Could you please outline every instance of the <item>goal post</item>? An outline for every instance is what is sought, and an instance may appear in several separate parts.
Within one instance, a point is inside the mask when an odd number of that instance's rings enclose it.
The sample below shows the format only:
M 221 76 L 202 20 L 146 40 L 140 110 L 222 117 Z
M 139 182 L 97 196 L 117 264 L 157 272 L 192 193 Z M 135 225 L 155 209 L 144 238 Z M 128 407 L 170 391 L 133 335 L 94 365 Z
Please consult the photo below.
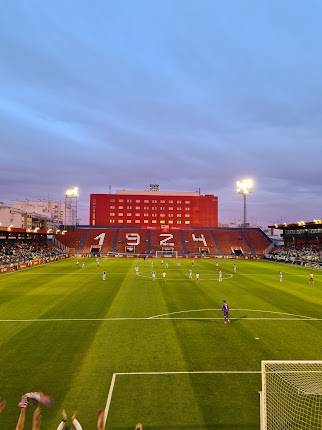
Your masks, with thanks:
M 261 367 L 262 381 L 262 391 L 260 394 L 260 412 L 261 430 L 322 430 L 322 361 L 262 361 Z

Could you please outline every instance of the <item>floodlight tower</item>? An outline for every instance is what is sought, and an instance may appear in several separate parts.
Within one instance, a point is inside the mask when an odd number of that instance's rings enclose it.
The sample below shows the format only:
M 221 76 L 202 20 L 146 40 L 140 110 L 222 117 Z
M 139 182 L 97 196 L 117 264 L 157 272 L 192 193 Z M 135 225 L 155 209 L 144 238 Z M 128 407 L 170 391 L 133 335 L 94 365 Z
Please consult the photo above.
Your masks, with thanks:
M 252 179 L 243 179 L 236 182 L 237 192 L 242 195 L 243 195 L 243 227 L 247 227 L 247 195 L 252 191 L 254 187 L 254 183 Z
M 75 187 L 70 188 L 65 191 L 65 225 L 76 226 L 78 222 L 77 213 L 78 207 L 79 189 L 77 186 L 73 186 Z

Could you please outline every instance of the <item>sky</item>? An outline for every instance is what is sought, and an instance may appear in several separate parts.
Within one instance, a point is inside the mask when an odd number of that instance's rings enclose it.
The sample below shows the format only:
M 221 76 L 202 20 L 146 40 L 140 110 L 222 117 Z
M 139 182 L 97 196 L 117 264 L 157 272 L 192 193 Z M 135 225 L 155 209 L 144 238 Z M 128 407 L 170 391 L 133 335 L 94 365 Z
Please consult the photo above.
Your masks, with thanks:
M 62 199 L 67 186 L 80 186 L 80 217 L 82 223 L 88 223 L 89 193 L 102 193 L 123 188 L 145 189 L 149 183 L 159 183 L 161 190 L 194 191 L 200 188 L 202 193 L 219 195 L 220 222 L 238 222 L 242 216 L 242 200 L 235 190 L 235 180 L 251 176 L 257 185 L 248 200 L 249 219 L 258 225 L 322 218 L 322 2 L 313 0 L 130 0 L 0 0 L 0 201 L 30 198 Z

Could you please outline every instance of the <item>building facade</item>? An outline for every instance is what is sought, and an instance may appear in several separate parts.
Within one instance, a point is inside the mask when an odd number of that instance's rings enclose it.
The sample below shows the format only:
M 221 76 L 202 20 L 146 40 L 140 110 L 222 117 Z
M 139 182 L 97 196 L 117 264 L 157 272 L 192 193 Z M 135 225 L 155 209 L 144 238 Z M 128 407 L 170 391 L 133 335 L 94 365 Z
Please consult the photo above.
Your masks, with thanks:
M 129 225 L 151 227 L 155 227 L 166 226 L 179 228 L 188 227 L 218 227 L 218 198 L 213 195 L 200 195 L 196 192 L 172 192 L 150 191 L 139 191 L 121 190 L 113 194 L 90 194 L 90 226 L 122 226 Z
M 66 207 L 65 203 L 59 201 L 43 200 L 16 200 L 11 202 L 11 207 L 19 210 L 25 213 L 30 214 L 37 214 L 50 220 L 51 224 L 57 228 L 61 225 L 66 224 L 65 220 L 70 218 L 70 209 L 68 206 Z

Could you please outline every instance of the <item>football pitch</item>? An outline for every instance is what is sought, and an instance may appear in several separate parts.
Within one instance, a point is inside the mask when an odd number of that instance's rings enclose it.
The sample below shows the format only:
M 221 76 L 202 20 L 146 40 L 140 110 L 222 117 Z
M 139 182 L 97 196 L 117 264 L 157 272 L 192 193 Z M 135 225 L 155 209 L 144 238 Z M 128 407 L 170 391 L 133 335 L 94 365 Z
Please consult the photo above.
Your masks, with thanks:
M 260 360 L 322 360 L 322 274 L 314 270 L 315 284 L 309 284 L 309 269 L 258 260 L 237 262 L 237 274 L 233 270 L 234 261 L 205 259 L 192 261 L 184 259 L 162 259 L 145 260 L 115 259 L 100 259 L 100 267 L 96 267 L 95 259 L 83 259 L 85 268 L 71 259 L 0 276 L 0 397 L 8 399 L 8 406 L 0 416 L 0 429 L 14 429 L 19 412 L 17 402 L 22 394 L 29 391 L 43 391 L 55 397 L 55 406 L 43 412 L 43 429 L 56 429 L 60 419 L 60 411 L 64 406 L 69 414 L 76 408 L 83 429 L 95 428 L 97 409 L 105 408 L 108 430 L 133 429 L 136 422 L 141 421 L 145 429 L 224 430 L 259 430 L 259 392 L 261 388 Z M 231 324 L 224 324 L 221 309 L 223 300 L 227 301 L 231 310 Z M 218 270 L 223 272 L 223 282 L 218 282 Z M 279 271 L 284 273 L 283 283 L 279 281 Z M 102 280 L 103 270 L 107 271 L 107 281 Z M 156 271 L 156 281 L 151 278 L 152 270 Z M 135 275 L 135 265 L 139 265 L 139 275 Z M 189 280 L 189 270 L 193 270 L 193 278 Z M 166 281 L 161 277 L 163 270 L 166 274 Z M 200 274 L 199 281 L 194 278 L 196 273 Z

